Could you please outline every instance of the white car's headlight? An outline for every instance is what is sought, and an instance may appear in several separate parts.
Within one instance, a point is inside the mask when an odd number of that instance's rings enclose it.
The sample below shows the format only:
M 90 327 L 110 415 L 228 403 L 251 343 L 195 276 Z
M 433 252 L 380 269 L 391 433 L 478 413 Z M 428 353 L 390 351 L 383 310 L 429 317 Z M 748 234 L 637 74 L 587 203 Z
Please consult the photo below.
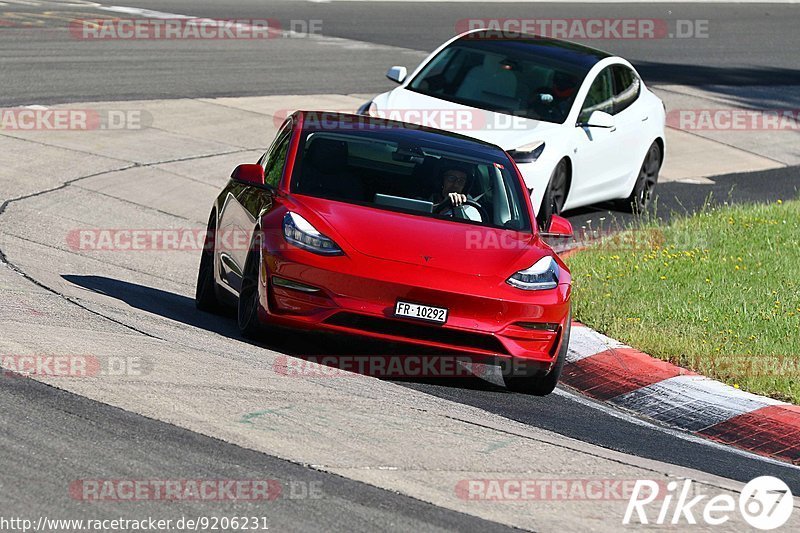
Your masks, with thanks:
M 544 290 L 557 288 L 559 280 L 560 268 L 552 256 L 546 256 L 539 260 L 532 266 L 526 269 L 517 272 L 507 279 L 508 284 L 517 288 L 525 290 Z
M 344 253 L 339 246 L 331 239 L 320 233 L 317 229 L 301 216 L 296 213 L 288 212 L 283 219 L 283 230 L 285 239 L 290 243 L 300 248 L 316 253 L 324 255 L 340 255 Z
M 527 144 L 516 149 L 508 151 L 508 154 L 518 163 L 528 163 L 536 161 L 540 157 L 544 150 L 545 146 L 545 142 L 541 141 L 535 141 L 537 142 Z

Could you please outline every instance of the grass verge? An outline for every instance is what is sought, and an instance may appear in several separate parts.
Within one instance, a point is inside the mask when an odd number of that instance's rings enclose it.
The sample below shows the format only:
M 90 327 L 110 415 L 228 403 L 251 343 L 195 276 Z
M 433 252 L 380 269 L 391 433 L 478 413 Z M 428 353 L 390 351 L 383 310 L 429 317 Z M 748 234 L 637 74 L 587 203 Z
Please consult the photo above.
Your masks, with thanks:
M 645 222 L 638 228 L 594 244 L 568 258 L 574 281 L 573 302 L 576 320 L 651 355 L 751 392 L 800 404 L 800 201 L 793 200 L 766 205 L 762 204 L 708 208 L 694 215 L 675 219 L 665 227 Z

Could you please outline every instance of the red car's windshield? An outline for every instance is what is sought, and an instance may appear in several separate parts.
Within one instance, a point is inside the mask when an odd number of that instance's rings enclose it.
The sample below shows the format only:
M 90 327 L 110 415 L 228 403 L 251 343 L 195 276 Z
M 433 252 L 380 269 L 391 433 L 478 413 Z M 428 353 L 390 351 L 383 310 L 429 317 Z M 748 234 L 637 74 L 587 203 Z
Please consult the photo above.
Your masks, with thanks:
M 484 150 L 463 149 L 464 142 L 449 144 L 444 137 L 437 140 L 416 138 L 410 131 L 399 128 L 367 131 L 303 131 L 298 159 L 291 180 L 291 192 L 363 205 L 378 209 L 397 210 L 421 216 L 446 218 L 463 222 L 530 232 L 530 218 L 518 176 L 502 152 L 495 150 L 492 157 Z M 465 205 L 455 208 L 446 200 L 451 192 L 463 194 L 466 199 Z

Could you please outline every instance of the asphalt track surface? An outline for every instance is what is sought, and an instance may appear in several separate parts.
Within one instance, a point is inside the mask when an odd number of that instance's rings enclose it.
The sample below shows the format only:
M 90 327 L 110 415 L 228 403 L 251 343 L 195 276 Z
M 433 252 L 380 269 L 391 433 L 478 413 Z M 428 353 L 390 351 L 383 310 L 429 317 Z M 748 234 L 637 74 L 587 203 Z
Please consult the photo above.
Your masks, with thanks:
M 147 515 L 176 522 L 183 517 L 196 518 L 211 515 L 233 517 L 264 517 L 269 529 L 281 531 L 314 531 L 324 522 L 327 529 L 340 531 L 411 530 L 439 531 L 458 530 L 489 531 L 512 531 L 508 527 L 449 510 L 348 479 L 324 473 L 293 463 L 227 443 L 78 396 L 23 377 L 4 376 L 0 388 L 0 403 L 16 412 L 13 420 L 6 416 L 0 417 L 3 479 L 16 481 L 13 485 L 5 483 L 1 515 L 34 518 L 39 516 L 108 519 L 124 518 L 140 520 Z M 83 500 L 67 498 L 65 488 L 77 479 L 184 479 L 271 480 L 281 484 L 281 494 L 270 501 L 232 501 L 215 503 L 211 512 L 208 503 L 165 501 L 152 503 L 130 502 L 92 506 Z
M 2 89 L 0 105 L 235 95 L 377 92 L 391 87 L 381 76 L 390 63 L 414 65 L 426 51 L 451 35 L 454 23 L 461 18 L 491 16 L 606 17 L 709 19 L 717 39 L 599 42 L 594 44 L 630 58 L 649 80 L 662 83 L 705 84 L 710 81 L 721 86 L 800 84 L 796 46 L 796 5 L 560 5 L 388 3 L 384 4 L 238 1 L 234 3 L 139 1 L 124 5 L 206 17 L 323 20 L 325 35 L 381 45 L 360 48 L 352 44 L 295 39 L 263 43 L 180 43 L 177 47 L 160 43 L 78 43 L 49 26 L 0 30 Z M 28 380 L 8 378 L 0 388 L 0 410 L 18 415 L 13 421 L 2 415 L 0 468 L 17 483 L 11 505 L 26 507 L 32 515 L 80 509 L 77 503 L 64 500 L 62 487 L 92 467 L 97 478 L 149 473 L 154 477 L 251 478 L 255 476 L 308 481 L 324 480 L 328 499 L 279 502 L 269 513 L 276 528 L 313 529 L 320 521 L 302 516 L 325 516 L 330 529 L 445 529 L 492 530 L 495 524 L 342 478 L 326 474 L 111 407 Z M 768 473 L 782 478 L 796 494 L 800 492 L 800 470 L 677 435 L 578 398 L 566 390 L 542 399 L 513 394 L 481 380 L 402 382 L 404 386 L 614 450 L 684 466 L 743 482 Z M 744 175 L 714 177 L 715 185 L 703 189 L 679 183 L 664 184 L 660 189 L 661 215 L 700 208 L 713 192 L 712 202 L 770 200 L 797 195 L 797 170 L 789 168 Z M 234 320 L 213 321 L 196 313 L 190 298 L 103 278 L 72 278 L 72 283 L 125 300 L 132 307 L 236 339 Z M 602 205 L 571 214 L 575 225 L 608 213 Z M 191 507 L 153 505 L 151 511 L 165 517 L 199 511 Z M 306 353 L 309 345 L 289 342 L 276 348 L 288 353 Z M 217 509 L 228 514 L 253 510 L 233 507 Z M 23 6 L 0 6 L 0 10 L 27 11 Z M 625 215 L 610 214 L 624 223 Z
M 631 59 L 649 83 L 696 85 L 715 84 L 723 95 L 728 87 L 742 85 L 800 85 L 800 73 L 796 52 L 796 4 L 565 4 L 386 2 L 318 2 L 238 0 L 232 2 L 160 0 L 142 0 L 99 4 L 128 6 L 177 14 L 225 19 L 277 19 L 283 28 L 292 27 L 292 21 L 321 21 L 322 34 L 347 41 L 319 40 L 305 38 L 190 42 L 148 41 L 85 41 L 73 38 L 66 28 L 70 19 L 128 15 L 87 7 L 59 7 L 58 3 L 41 0 L 42 6 L 11 3 L 0 7 L 0 21 L 6 21 L 0 33 L 0 68 L 3 86 L 0 105 L 44 104 L 62 102 L 280 94 L 360 93 L 379 92 L 392 88 L 383 75 L 389 65 L 400 64 L 413 67 L 438 44 L 455 34 L 460 20 L 471 18 L 640 18 L 663 19 L 675 31 L 678 20 L 708 21 L 708 38 L 593 40 L 587 43 Z

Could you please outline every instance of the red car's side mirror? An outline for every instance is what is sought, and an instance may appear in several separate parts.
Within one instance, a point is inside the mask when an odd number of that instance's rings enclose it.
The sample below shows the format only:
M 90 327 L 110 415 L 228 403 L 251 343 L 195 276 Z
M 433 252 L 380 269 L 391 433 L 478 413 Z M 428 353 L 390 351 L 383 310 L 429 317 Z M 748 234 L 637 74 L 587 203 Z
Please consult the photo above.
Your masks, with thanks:
M 573 237 L 573 229 L 569 220 L 557 215 L 552 215 L 546 231 L 541 234 L 544 236 Z
M 231 175 L 232 179 L 239 181 L 256 185 L 264 185 L 265 176 L 264 173 L 264 168 L 259 164 L 243 164 L 236 167 Z

